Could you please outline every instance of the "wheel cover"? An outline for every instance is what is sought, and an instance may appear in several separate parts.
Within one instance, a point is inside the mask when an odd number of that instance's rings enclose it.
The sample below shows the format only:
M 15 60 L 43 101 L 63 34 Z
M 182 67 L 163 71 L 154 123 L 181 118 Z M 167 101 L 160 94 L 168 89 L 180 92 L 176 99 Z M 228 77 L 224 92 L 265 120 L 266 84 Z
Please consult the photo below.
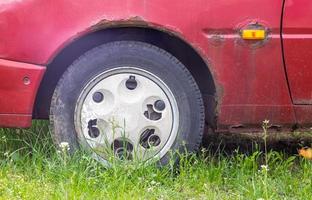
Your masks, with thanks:
M 178 106 L 174 97 L 168 86 L 159 78 L 155 75 L 147 71 L 138 68 L 130 67 L 122 67 L 109 70 L 102 73 L 90 81 L 83 89 L 78 99 L 75 110 L 74 121 L 79 140 L 82 146 L 93 151 L 93 157 L 105 163 L 112 156 L 122 159 L 148 160 L 154 157 L 161 158 L 169 151 L 177 136 L 179 120 Z

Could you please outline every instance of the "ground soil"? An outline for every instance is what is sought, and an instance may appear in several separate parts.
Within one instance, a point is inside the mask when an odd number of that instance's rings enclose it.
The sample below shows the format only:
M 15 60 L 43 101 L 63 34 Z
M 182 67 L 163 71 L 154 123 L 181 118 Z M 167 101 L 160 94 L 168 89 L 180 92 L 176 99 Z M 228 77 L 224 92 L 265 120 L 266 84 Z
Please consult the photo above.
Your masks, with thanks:
M 203 147 L 208 148 L 214 151 L 222 150 L 227 153 L 230 153 L 238 150 L 243 153 L 249 153 L 257 149 L 262 151 L 264 148 L 264 136 L 263 132 L 245 133 L 231 133 L 227 132 L 223 133 L 215 133 L 212 131 L 207 131 L 204 137 L 203 142 Z M 267 139 L 267 146 L 269 150 L 283 151 L 283 152 L 291 154 L 297 154 L 298 149 L 305 147 L 312 147 L 312 132 L 302 132 L 294 131 L 292 132 L 272 132 L 268 133 Z

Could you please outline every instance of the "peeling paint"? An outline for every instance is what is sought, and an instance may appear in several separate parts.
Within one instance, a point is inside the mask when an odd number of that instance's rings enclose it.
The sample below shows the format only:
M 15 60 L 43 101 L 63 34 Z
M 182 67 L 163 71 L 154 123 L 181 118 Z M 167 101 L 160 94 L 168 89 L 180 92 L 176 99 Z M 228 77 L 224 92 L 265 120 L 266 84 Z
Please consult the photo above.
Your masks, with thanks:
M 91 32 L 92 31 L 95 31 L 103 29 L 110 27 L 110 28 L 115 27 L 133 26 L 138 27 L 147 27 L 151 26 L 149 23 L 144 20 L 145 19 L 139 16 L 134 16 L 126 19 L 111 20 L 107 19 L 103 19 L 98 22 L 90 27 Z

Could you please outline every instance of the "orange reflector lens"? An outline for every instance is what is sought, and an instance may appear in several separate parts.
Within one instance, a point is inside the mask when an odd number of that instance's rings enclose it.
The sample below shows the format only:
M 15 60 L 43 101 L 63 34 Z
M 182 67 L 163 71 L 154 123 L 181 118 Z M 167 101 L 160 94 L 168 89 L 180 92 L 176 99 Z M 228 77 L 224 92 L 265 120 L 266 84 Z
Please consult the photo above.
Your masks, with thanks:
M 258 30 L 249 29 L 245 30 L 242 30 L 242 31 L 241 35 L 243 39 L 250 40 L 261 40 L 265 39 L 266 33 L 265 35 L 265 30 Z

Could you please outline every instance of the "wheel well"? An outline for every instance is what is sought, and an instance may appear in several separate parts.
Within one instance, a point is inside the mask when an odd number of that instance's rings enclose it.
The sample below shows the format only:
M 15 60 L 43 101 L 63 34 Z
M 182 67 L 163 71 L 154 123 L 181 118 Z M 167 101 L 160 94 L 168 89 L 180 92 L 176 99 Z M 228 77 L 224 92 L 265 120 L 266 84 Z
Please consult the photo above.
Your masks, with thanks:
M 152 44 L 161 48 L 172 54 L 186 66 L 193 76 L 199 87 L 205 101 L 206 113 L 206 121 L 211 125 L 215 125 L 215 98 L 216 88 L 211 74 L 206 64 L 199 54 L 189 45 L 181 39 L 171 34 L 162 31 L 149 28 L 125 27 L 120 27 L 118 28 L 110 28 L 101 30 L 91 33 L 76 40 L 63 49 L 47 66 L 47 70 L 40 86 L 37 96 L 33 114 L 34 118 L 45 119 L 49 118 L 49 111 L 51 99 L 54 89 L 56 86 L 59 79 L 70 64 L 81 55 L 85 52 L 99 45 L 114 41 L 123 41 L 128 40 L 145 42 Z

